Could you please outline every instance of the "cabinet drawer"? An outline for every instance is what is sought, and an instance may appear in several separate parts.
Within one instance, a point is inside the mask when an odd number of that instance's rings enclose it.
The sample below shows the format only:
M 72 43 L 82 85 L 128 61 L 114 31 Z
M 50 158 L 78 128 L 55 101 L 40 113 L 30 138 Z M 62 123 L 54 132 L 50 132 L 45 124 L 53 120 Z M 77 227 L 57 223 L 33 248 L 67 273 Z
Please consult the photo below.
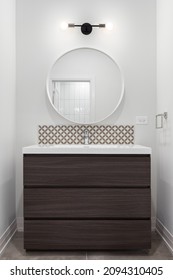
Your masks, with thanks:
M 24 182 L 25 186 L 66 186 L 92 187 L 96 186 L 100 187 L 129 186 L 143 187 L 150 186 L 150 155 L 37 155 L 26 154 L 24 157 Z
M 134 221 L 125 220 L 125 221 L 106 220 L 100 221 L 96 220 L 91 221 L 87 220 L 39 220 L 29 221 L 31 220 L 25 221 L 24 244 L 25 249 L 32 250 L 95 250 L 100 249 L 104 250 L 125 249 L 143 249 L 150 248 L 151 244 L 150 235 L 150 221 L 142 221 L 138 220 Z
M 24 193 L 24 214 L 25 218 L 150 218 L 150 188 L 143 188 L 139 189 L 135 188 L 87 188 L 53 188 L 25 188 Z

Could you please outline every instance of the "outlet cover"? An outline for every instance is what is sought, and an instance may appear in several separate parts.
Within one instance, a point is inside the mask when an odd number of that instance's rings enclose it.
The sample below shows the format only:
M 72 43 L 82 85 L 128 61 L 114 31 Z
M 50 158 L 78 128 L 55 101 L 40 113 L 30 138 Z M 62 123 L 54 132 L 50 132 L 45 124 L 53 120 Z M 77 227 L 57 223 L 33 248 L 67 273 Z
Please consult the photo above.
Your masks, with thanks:
M 146 116 L 136 116 L 136 124 L 139 125 L 147 125 L 148 123 L 148 117 Z

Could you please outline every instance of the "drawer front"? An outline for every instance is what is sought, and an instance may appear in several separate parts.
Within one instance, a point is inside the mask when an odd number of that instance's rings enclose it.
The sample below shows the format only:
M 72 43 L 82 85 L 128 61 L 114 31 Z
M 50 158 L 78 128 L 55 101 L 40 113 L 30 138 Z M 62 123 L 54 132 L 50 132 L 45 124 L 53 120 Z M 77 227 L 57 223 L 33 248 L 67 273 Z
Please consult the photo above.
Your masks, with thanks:
M 112 220 L 106 221 L 107 220 L 100 221 L 96 220 L 91 221 L 87 220 L 43 220 L 25 220 L 24 245 L 25 249 L 30 250 L 96 250 L 98 249 L 103 250 L 126 249 L 148 249 L 151 247 L 150 228 L 150 221 L 142 221 L 138 220 L 134 221 L 116 221 Z
M 77 186 L 83 187 L 96 186 L 100 187 L 129 186 L 143 187 L 150 186 L 150 155 L 24 155 L 24 184 L 27 186 Z
M 150 218 L 150 188 L 145 189 L 129 188 L 124 189 L 120 188 L 64 188 L 53 188 L 25 188 L 24 193 L 24 214 L 25 218 L 103 218 Z

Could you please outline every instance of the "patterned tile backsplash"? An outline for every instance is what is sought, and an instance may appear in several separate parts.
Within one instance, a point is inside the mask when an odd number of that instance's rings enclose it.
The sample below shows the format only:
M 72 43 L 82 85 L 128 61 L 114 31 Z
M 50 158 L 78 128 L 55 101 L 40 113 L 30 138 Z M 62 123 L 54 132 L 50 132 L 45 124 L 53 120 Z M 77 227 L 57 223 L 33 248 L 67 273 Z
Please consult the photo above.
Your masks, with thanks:
M 84 144 L 84 131 L 87 129 L 89 133 L 89 144 L 134 144 L 134 126 L 128 125 L 112 125 L 114 126 L 108 125 L 67 125 L 69 126 L 63 125 L 58 125 L 56 126 L 52 125 L 46 126 L 48 125 L 39 125 L 38 132 L 38 144 L 48 145 L 59 144 Z

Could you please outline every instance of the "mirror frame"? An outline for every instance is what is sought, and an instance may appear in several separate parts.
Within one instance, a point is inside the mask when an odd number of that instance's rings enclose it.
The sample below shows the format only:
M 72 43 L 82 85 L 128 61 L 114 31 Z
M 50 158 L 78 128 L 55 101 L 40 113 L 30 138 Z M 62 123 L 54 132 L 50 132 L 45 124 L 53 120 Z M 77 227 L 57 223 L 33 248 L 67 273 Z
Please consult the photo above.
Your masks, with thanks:
M 54 109 L 60 116 L 66 120 L 75 124 L 82 125 L 90 125 L 98 123 L 103 121 L 111 116 L 118 108 L 121 103 L 124 96 L 124 88 L 125 90 L 124 81 L 124 77 L 121 69 L 119 65 L 111 56 L 100 50 L 95 48 L 85 47 L 82 47 L 78 48 L 72 49 L 59 56 L 56 60 L 52 65 L 48 73 L 46 81 L 46 91 L 49 101 L 51 105 Z M 114 109 L 113 108 L 112 112 L 102 119 L 100 119 L 97 121 L 90 122 L 86 123 L 77 122 L 67 118 L 64 116 L 60 114 L 52 102 L 51 97 L 49 86 L 50 78 L 50 74 L 52 70 L 52 69 L 59 59 L 60 59 L 67 54 L 74 51 L 79 50 L 83 50 L 81 49 L 85 49 L 97 51 L 103 54 L 113 61 L 118 68 L 120 72 L 121 82 L 122 85 L 121 90 L 120 97 L 118 102 Z

